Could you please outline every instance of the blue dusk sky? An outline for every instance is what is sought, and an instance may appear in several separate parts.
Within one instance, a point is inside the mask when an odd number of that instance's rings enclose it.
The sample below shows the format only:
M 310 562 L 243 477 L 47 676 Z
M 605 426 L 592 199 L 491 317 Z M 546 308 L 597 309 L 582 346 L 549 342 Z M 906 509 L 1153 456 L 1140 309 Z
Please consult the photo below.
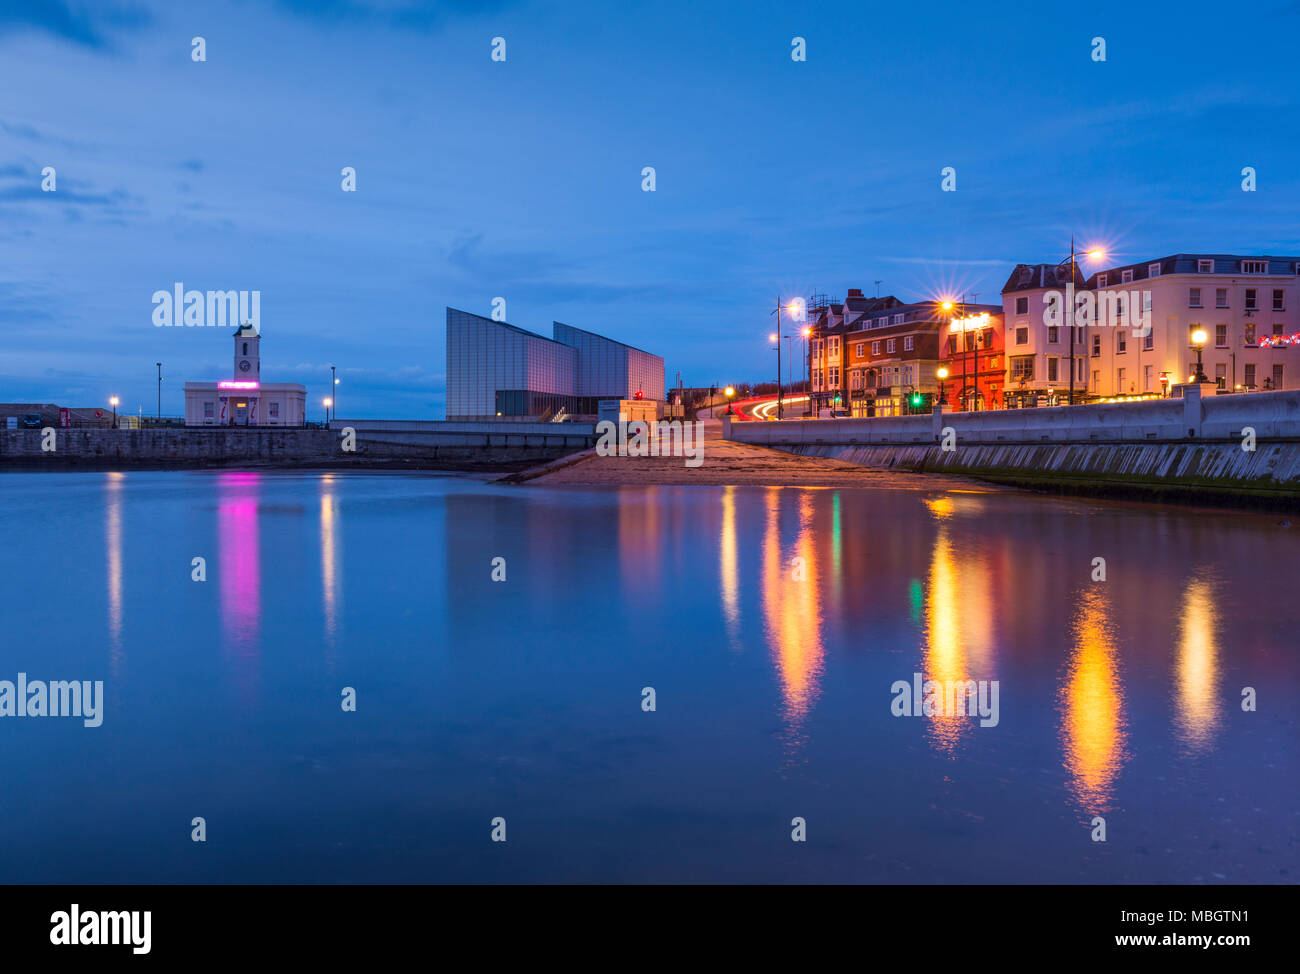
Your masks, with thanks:
M 909 301 L 960 291 L 993 302 L 1015 262 L 1059 261 L 1073 234 L 1124 263 L 1180 252 L 1300 253 L 1300 179 L 1294 71 L 1300 4 L 1233 6 L 1197 2 L 1072 4 L 673 2 L 572 3 L 367 0 L 229 0 L 225 2 L 3 0 L 0 28 L 0 400 L 95 405 L 118 393 L 127 412 L 155 410 L 155 361 L 164 361 L 164 413 L 180 414 L 182 382 L 229 376 L 232 328 L 154 328 L 152 294 L 173 288 L 260 290 L 264 380 L 306 383 L 314 416 L 336 363 L 342 416 L 443 416 L 445 305 L 490 315 L 492 298 L 505 297 L 510 323 L 548 335 L 554 318 L 659 353 L 688 386 L 768 377 L 776 370 L 767 339 L 776 297 L 879 289 Z M 356 167 L 357 193 L 340 190 L 342 167 Z M 939 191 L 944 166 L 956 168 L 957 192 Z M 57 191 L 41 192 L 43 167 L 56 168 Z M 643 166 L 657 170 L 656 192 L 641 191 Z M 1257 170 L 1257 192 L 1241 191 L 1244 166 Z M 206 62 L 191 60 L 192 37 L 206 39 Z M 794 36 L 806 38 L 807 61 L 791 60 Z M 506 38 L 506 61 L 490 59 L 494 36 Z M 1105 38 L 1106 61 L 1092 60 L 1092 37 Z

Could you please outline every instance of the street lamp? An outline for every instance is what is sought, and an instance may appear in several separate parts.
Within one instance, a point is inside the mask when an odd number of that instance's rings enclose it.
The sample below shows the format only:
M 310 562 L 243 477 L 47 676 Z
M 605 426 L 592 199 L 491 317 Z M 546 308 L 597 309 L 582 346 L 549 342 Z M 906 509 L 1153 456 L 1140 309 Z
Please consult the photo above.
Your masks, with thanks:
M 335 376 L 335 365 L 330 365 L 332 378 L 331 387 L 331 393 L 333 398 L 336 399 L 337 391 L 337 386 L 339 381 Z
M 1197 367 L 1194 382 L 1201 383 L 1209 382 L 1203 371 L 1203 347 L 1207 339 L 1207 334 L 1205 330 L 1199 328 L 1192 332 L 1191 338 L 1192 346 L 1196 349 L 1197 355 Z
M 115 430 L 117 427 L 116 408 L 119 402 L 119 398 L 116 396 L 112 396 L 109 400 L 113 410 L 113 416 L 112 425 Z
M 1085 252 L 1076 252 L 1073 234 L 1071 240 L 1071 251 L 1068 257 L 1058 263 L 1058 268 L 1068 260 L 1071 267 L 1070 281 L 1067 287 L 1069 310 L 1067 323 L 1070 337 L 1070 355 L 1069 362 L 1070 376 L 1068 405 L 1074 405 L 1074 391 L 1077 368 L 1075 357 L 1075 350 L 1074 301 L 1073 288 L 1077 271 L 1076 266 L 1078 257 L 1082 256 L 1092 260 L 1099 260 L 1105 257 L 1105 253 L 1101 250 L 1095 248 Z
M 163 381 L 161 373 L 161 362 L 157 362 L 156 365 L 158 369 L 158 394 L 157 417 L 160 422 L 161 417 L 161 382 Z
M 731 400 L 735 393 L 735 389 L 731 386 L 726 386 L 725 392 L 728 402 L 727 414 L 733 414 L 732 404 Z
M 945 387 L 944 383 L 949 374 L 949 370 L 945 367 L 940 366 L 936 371 L 936 376 L 939 380 L 940 384 L 940 393 L 939 406 L 947 405 Z
M 332 398 L 326 397 L 323 401 L 325 409 L 325 424 L 327 429 L 329 428 L 330 420 L 330 408 L 333 402 Z

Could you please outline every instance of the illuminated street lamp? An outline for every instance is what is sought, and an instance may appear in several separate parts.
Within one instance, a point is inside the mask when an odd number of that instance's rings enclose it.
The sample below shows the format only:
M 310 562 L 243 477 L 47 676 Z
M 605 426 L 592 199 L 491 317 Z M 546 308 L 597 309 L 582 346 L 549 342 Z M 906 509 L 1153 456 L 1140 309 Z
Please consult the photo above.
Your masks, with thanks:
M 1069 256 L 1058 263 L 1058 268 L 1068 260 L 1071 267 L 1071 272 L 1068 292 L 1071 296 L 1067 325 L 1070 337 L 1069 362 L 1070 376 L 1068 404 L 1074 405 L 1074 390 L 1077 367 L 1075 359 L 1075 333 L 1073 299 L 1073 286 L 1076 275 L 1077 258 L 1081 256 L 1091 260 L 1100 260 L 1106 256 L 1103 250 L 1095 248 L 1081 253 L 1075 251 L 1075 245 L 1073 235 L 1071 241 L 1071 251 Z M 1085 340 L 1085 355 L 1087 345 Z
M 327 397 L 323 401 L 325 409 L 325 424 L 327 429 L 329 428 L 330 420 L 330 408 L 333 402 L 332 398 Z
M 1208 378 L 1205 376 L 1203 368 L 1203 347 L 1207 339 L 1207 334 L 1205 330 L 1197 328 L 1191 335 L 1191 342 L 1197 353 L 1197 366 L 1196 373 L 1192 380 L 1198 383 L 1203 383 L 1208 382 Z
M 936 376 L 939 380 L 940 384 L 940 393 L 939 406 L 947 405 L 944 381 L 948 378 L 949 370 L 945 367 L 940 366 L 936 371 Z
M 725 394 L 727 398 L 728 402 L 727 414 L 733 414 L 732 403 L 731 401 L 735 394 L 735 389 L 731 386 L 727 386 L 725 389 Z
M 113 410 L 113 414 L 112 425 L 115 430 L 117 427 L 116 408 L 119 403 L 119 398 L 116 396 L 112 396 L 109 400 Z

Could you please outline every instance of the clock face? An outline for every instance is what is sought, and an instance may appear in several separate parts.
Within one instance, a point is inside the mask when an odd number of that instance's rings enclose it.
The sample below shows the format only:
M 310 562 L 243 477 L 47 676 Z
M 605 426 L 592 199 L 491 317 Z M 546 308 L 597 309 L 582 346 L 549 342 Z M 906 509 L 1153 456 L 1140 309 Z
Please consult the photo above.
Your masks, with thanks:
M 241 360 L 239 364 L 239 368 L 241 372 L 248 372 L 251 366 L 249 360 Z

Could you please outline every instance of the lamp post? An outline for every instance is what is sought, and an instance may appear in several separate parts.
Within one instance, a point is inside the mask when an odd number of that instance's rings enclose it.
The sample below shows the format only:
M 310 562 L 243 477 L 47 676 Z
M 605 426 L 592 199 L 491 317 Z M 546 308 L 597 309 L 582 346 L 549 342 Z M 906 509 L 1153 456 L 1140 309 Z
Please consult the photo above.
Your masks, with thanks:
M 1207 334 L 1205 330 L 1197 328 L 1191 336 L 1192 347 L 1197 351 L 1197 367 L 1194 381 L 1198 383 L 1204 383 L 1208 381 L 1203 369 L 1203 347 L 1207 339 Z
M 161 384 L 163 380 L 161 373 L 161 362 L 157 362 L 156 365 L 158 369 L 158 395 L 157 418 L 160 422 L 161 416 Z
M 330 429 L 330 408 L 332 405 L 332 399 L 328 397 L 323 399 L 323 403 L 325 408 L 325 423 L 326 429 Z
M 331 385 L 331 396 L 334 401 L 337 397 L 337 386 L 339 381 L 335 376 L 336 367 L 331 364 L 331 376 L 332 380 Z M 336 414 L 336 408 L 335 410 L 335 416 Z
M 945 367 L 940 366 L 936 371 L 936 376 L 939 380 L 940 393 L 939 404 L 941 407 L 947 404 L 945 389 L 945 381 L 949 374 L 949 370 Z
M 735 389 L 731 386 L 727 386 L 725 390 L 725 394 L 727 398 L 728 404 L 726 412 L 733 415 L 732 400 L 735 394 Z
M 1077 368 L 1075 358 L 1075 346 L 1074 305 L 1073 287 L 1077 271 L 1077 257 L 1082 256 L 1095 260 L 1104 258 L 1105 254 L 1101 249 L 1095 249 L 1080 253 L 1076 252 L 1074 239 L 1072 234 L 1069 256 L 1058 263 L 1058 268 L 1068 260 L 1071 267 L 1070 281 L 1066 291 L 1070 298 L 1068 313 L 1065 317 L 1069 329 L 1070 341 L 1069 345 L 1070 351 L 1069 367 L 1070 371 L 1069 394 L 1068 405 L 1074 405 L 1074 394 L 1075 380 Z M 1085 356 L 1087 347 L 1085 339 Z
M 120 399 L 116 396 L 112 396 L 109 400 L 113 411 L 112 428 L 117 429 L 117 422 L 116 409 Z
M 781 374 L 780 341 L 778 333 L 772 333 L 768 336 L 777 353 L 778 402 L 777 403 L 778 419 L 780 419 L 782 410 L 781 381 Z M 778 305 L 777 314 L 780 309 Z

